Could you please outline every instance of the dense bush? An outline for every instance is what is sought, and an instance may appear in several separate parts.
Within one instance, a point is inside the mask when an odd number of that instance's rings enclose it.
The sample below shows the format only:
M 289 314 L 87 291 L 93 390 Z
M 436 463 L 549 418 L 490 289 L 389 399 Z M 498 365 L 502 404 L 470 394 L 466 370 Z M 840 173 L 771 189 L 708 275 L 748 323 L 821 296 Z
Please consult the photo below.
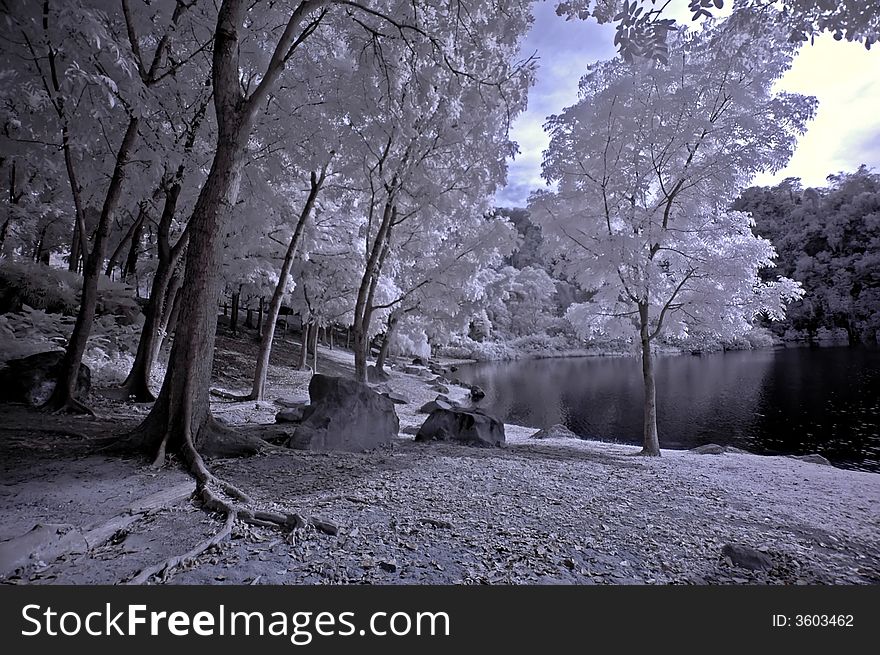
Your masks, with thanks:
M 28 261 L 15 261 L 5 257 L 0 262 L 0 314 L 23 311 L 26 307 L 52 314 L 75 315 L 78 310 L 82 278 L 76 273 Z M 121 325 L 137 325 L 141 320 L 141 308 L 131 287 L 121 283 L 112 281 L 102 276 L 99 282 L 99 296 L 95 313 L 100 316 L 114 316 Z

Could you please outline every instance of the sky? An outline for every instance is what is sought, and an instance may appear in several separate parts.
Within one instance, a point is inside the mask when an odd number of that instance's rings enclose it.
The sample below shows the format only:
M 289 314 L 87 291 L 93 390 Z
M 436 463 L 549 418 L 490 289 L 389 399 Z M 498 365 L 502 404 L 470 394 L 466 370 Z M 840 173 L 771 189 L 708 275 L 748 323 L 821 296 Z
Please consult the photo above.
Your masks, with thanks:
M 820 100 L 816 117 L 811 121 L 787 167 L 775 175 L 759 174 L 753 182 L 760 185 L 774 184 L 788 177 L 801 177 L 805 186 L 822 186 L 830 173 L 855 170 L 863 163 L 880 171 L 880 46 L 868 51 L 861 43 L 837 42 L 827 33 L 801 48 L 790 70 L 777 82 L 776 90 L 814 95 Z M 545 186 L 540 176 L 542 153 L 549 141 L 542 128 L 547 117 L 576 102 L 578 81 L 590 63 L 615 56 L 613 25 L 598 25 L 593 21 L 566 21 L 554 13 L 555 2 L 548 0 L 534 4 L 535 22 L 523 45 L 522 55 L 536 54 L 538 61 L 537 82 L 530 90 L 528 109 L 514 122 L 512 136 L 519 145 L 519 154 L 508 162 L 508 185 L 496 193 L 496 206 L 525 206 L 530 191 Z M 665 13 L 680 22 L 690 23 L 686 0 L 674 0 Z

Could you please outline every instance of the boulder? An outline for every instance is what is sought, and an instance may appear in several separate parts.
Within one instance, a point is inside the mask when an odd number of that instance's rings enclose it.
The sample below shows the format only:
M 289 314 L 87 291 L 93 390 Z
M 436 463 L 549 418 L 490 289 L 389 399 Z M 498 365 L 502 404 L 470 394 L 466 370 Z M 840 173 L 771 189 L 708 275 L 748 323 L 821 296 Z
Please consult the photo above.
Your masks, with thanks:
M 795 455 L 791 457 L 793 458 L 805 462 L 828 466 L 833 466 L 829 460 L 823 456 L 817 453 L 811 453 L 813 454 L 799 455 Z
M 689 451 L 698 454 L 706 454 L 717 455 L 722 454 L 727 450 L 723 446 L 716 444 L 710 443 L 693 448 Z
M 9 360 L 0 372 L 0 402 L 22 402 L 34 407 L 44 404 L 50 397 L 55 388 L 56 380 L 65 352 L 60 350 L 39 353 L 18 359 Z M 80 364 L 75 394 L 81 398 L 89 395 L 91 382 L 91 371 L 87 365 Z
M 274 400 L 275 404 L 282 407 L 295 408 L 309 404 L 309 400 L 307 396 L 297 396 L 295 397 L 279 397 Z
M 283 409 L 276 414 L 275 421 L 277 423 L 300 423 L 303 419 L 304 411 L 308 404 L 304 404 L 294 407 L 287 407 Z
M 562 424 L 554 424 L 551 427 L 539 430 L 529 437 L 535 439 L 558 438 L 570 438 L 579 439 L 580 437 Z
M 423 367 L 415 366 L 404 366 L 404 373 L 415 375 L 419 375 L 424 369 Z
M 384 391 L 380 393 L 389 399 L 396 404 L 407 404 L 411 401 L 407 397 L 399 393 L 392 391 Z
M 412 364 L 418 366 L 425 366 L 426 362 L 423 358 L 419 357 L 414 357 L 412 360 Z
M 421 406 L 417 411 L 419 413 L 425 413 L 429 414 L 439 409 L 452 409 L 453 406 L 451 401 L 445 400 L 439 398 L 433 401 L 430 401 Z
M 315 374 L 309 383 L 310 404 L 303 409 L 303 419 L 290 436 L 287 446 L 297 449 L 323 452 L 332 451 L 363 452 L 389 444 L 399 431 L 399 422 L 392 400 L 376 392 L 366 384 L 347 378 Z
M 389 380 L 391 376 L 383 369 L 379 369 L 373 365 L 367 366 L 367 378 L 368 382 L 373 383 L 385 382 Z
M 481 401 L 486 395 L 483 389 L 476 385 L 473 385 L 470 389 L 470 396 L 473 401 Z
M 750 570 L 767 570 L 773 568 L 773 563 L 770 557 L 766 554 L 747 546 L 734 544 L 725 544 L 722 549 L 722 556 L 728 558 L 733 565 Z
M 433 386 L 432 389 L 439 392 L 439 393 L 448 394 L 450 391 L 448 387 L 446 385 L 438 383 Z
M 454 408 L 446 409 L 438 406 L 430 415 L 422 425 L 415 437 L 415 441 L 419 442 L 438 441 L 453 441 L 470 445 L 493 447 L 501 446 L 505 443 L 504 424 L 481 411 L 472 409 Z

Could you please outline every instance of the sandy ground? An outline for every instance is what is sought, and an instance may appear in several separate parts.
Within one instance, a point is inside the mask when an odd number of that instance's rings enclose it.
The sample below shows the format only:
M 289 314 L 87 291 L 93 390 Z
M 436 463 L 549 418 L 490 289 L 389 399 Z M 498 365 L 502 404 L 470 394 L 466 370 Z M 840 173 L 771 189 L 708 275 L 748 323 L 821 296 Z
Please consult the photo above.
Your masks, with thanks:
M 880 580 L 880 475 L 839 469 L 786 458 L 734 453 L 707 455 L 665 450 L 661 458 L 639 458 L 634 447 L 572 439 L 533 440 L 529 428 L 506 425 L 507 445 L 499 450 L 413 442 L 410 432 L 426 418 L 415 410 L 436 395 L 419 377 L 395 371 L 388 385 L 412 401 L 397 407 L 402 431 L 390 449 L 366 454 L 313 454 L 273 447 L 250 459 L 210 461 L 213 471 L 251 493 L 261 505 L 322 519 L 339 527 L 335 536 L 307 528 L 287 533 L 243 525 L 236 527 L 232 539 L 161 578 L 170 583 L 299 584 L 303 583 L 462 584 L 504 583 L 623 584 L 877 584 Z M 149 409 L 98 398 L 95 403 L 99 418 L 48 417 L 13 406 L 0 406 L 0 551 L 38 524 L 60 525 L 78 534 L 133 515 L 104 542 L 56 557 L 35 556 L 0 577 L 6 584 L 91 584 L 124 582 L 143 567 L 185 551 L 220 528 L 220 522 L 186 499 L 159 510 L 134 512 L 138 499 L 188 482 L 174 462 L 157 471 L 138 459 L 108 457 L 95 448 L 105 438 L 132 428 Z M 241 374 L 250 370 L 255 344 L 219 339 L 215 368 L 216 386 L 232 393 L 246 390 Z M 270 399 L 305 396 L 310 373 L 288 368 L 290 343 L 282 340 L 270 372 Z M 275 402 L 218 402 L 213 410 L 228 423 L 259 433 L 279 409 Z M 754 572 L 734 565 L 721 554 L 724 544 L 750 545 L 769 557 L 772 565 Z M 351 367 L 350 353 L 322 350 L 318 371 L 339 374 Z M 454 387 L 450 396 L 464 396 L 466 390 Z

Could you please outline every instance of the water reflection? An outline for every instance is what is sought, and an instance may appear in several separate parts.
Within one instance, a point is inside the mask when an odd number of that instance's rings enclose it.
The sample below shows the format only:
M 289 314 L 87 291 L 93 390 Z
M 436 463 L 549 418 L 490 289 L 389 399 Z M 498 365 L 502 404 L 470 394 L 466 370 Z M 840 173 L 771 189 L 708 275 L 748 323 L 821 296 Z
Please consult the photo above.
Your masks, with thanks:
M 880 472 L 880 350 L 839 348 L 792 348 L 696 356 L 670 356 L 657 358 L 658 420 L 662 448 L 688 448 L 707 443 L 732 445 L 763 453 L 796 453 L 819 452 L 838 464 Z M 482 386 L 488 394 L 482 405 L 506 421 L 538 428 L 561 422 L 582 436 L 638 444 L 642 437 L 642 388 L 640 362 L 635 358 L 578 358 L 478 364 L 460 367 L 457 376 Z

